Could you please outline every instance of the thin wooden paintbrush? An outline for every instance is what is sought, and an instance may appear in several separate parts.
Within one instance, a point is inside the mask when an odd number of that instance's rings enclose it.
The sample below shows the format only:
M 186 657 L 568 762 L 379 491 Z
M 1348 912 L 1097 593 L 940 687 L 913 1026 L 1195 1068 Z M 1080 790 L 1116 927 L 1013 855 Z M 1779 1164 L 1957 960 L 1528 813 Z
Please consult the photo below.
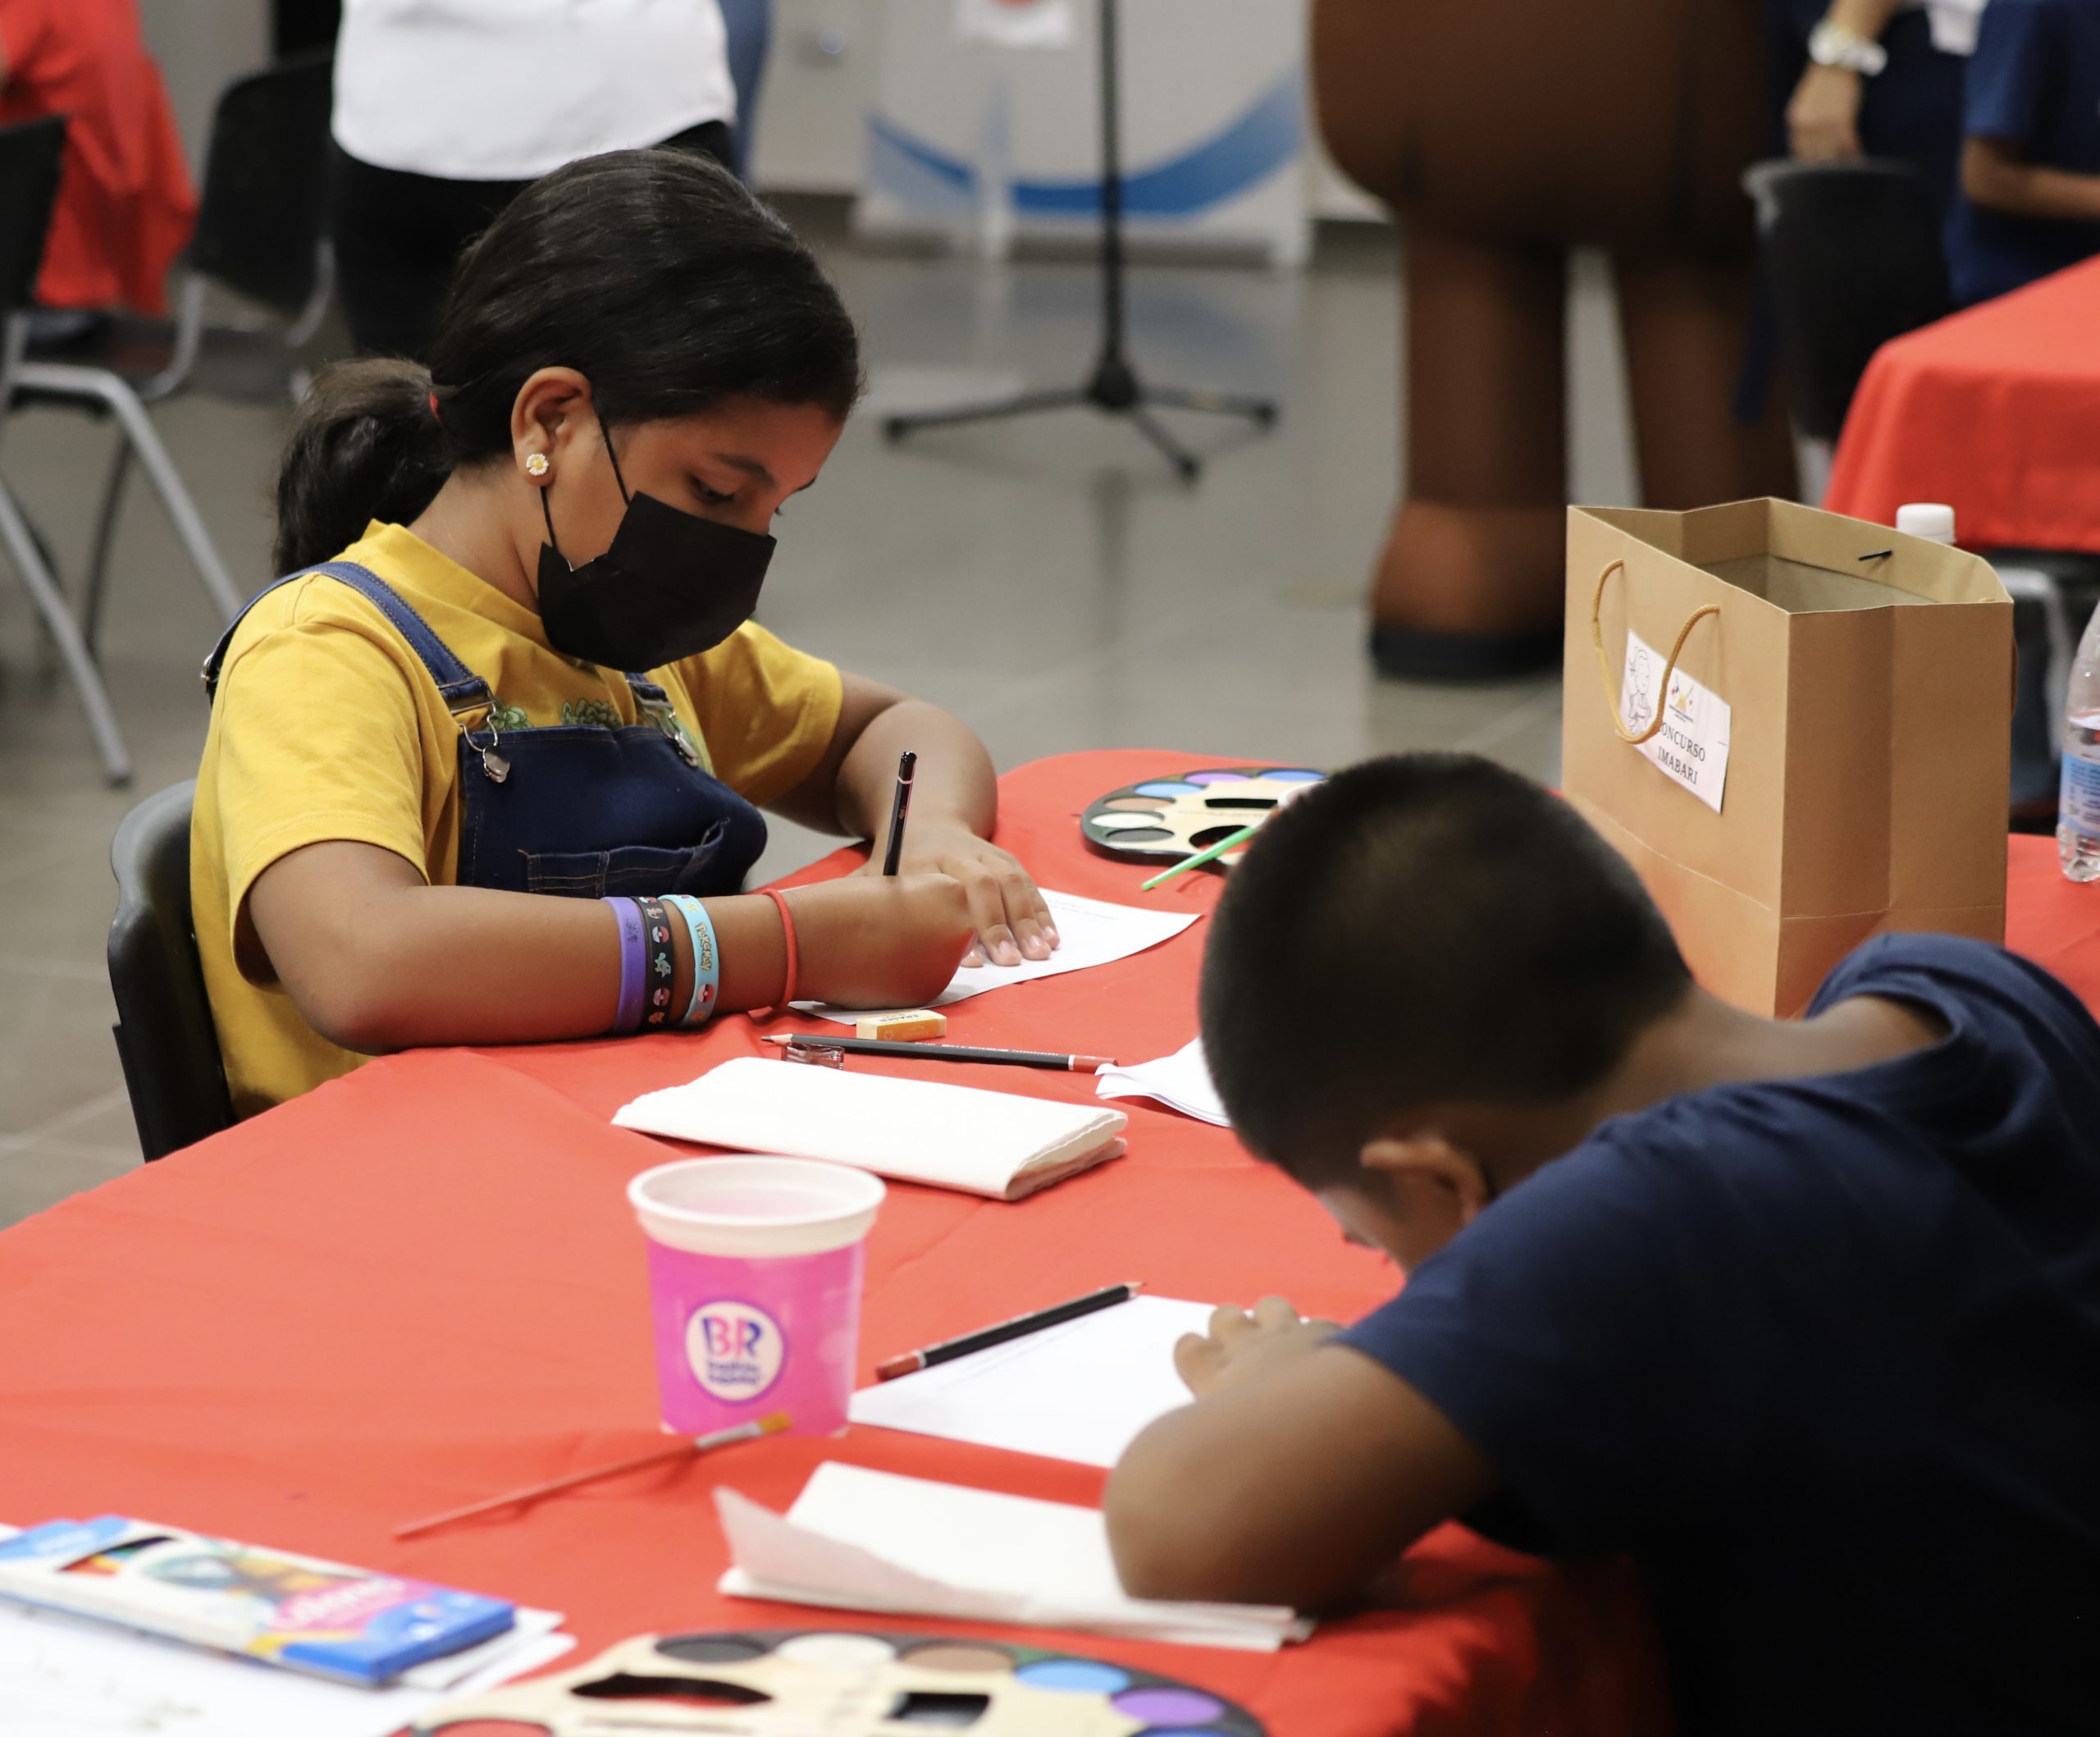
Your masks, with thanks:
M 527 1505 L 550 1495 L 616 1475 L 707 1453 L 731 1444 L 784 1432 L 792 1422 L 786 1412 L 776 1412 L 752 1422 L 696 1438 L 682 1439 L 643 1455 L 511 1492 L 413 1522 L 395 1531 L 396 1541 L 418 1536 L 454 1522 L 509 1507 Z

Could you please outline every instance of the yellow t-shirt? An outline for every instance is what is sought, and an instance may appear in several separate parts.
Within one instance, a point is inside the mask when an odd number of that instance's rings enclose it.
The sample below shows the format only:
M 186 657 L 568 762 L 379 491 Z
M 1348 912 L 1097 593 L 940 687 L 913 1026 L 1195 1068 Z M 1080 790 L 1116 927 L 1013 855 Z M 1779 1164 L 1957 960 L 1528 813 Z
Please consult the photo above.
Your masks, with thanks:
M 375 843 L 406 858 L 433 884 L 455 884 L 461 811 L 456 722 L 420 659 L 376 606 L 339 580 L 311 574 L 271 591 L 243 619 L 223 664 L 199 779 L 191 834 L 194 924 L 235 1107 L 245 1116 L 350 1070 L 363 1059 L 315 1032 L 271 976 L 249 925 L 244 901 L 261 872 L 290 852 L 322 841 Z M 341 558 L 364 566 L 396 590 L 468 668 L 491 684 L 505 730 L 569 723 L 643 723 L 623 675 L 564 657 L 550 648 L 538 617 L 399 526 L 375 523 Z M 756 624 L 746 624 L 714 650 L 653 673 L 710 771 L 748 800 L 762 806 L 784 795 L 815 769 L 833 735 L 841 707 L 842 679 L 833 665 L 793 650 Z

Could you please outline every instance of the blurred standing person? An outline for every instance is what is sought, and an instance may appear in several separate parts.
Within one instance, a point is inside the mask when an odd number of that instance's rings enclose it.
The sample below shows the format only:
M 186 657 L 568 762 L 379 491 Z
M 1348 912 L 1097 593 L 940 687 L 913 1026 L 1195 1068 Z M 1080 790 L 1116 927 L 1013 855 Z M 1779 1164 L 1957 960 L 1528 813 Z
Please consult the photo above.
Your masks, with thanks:
M 1906 161 L 1924 180 L 1943 220 L 1951 207 L 1958 181 L 1965 57 L 1974 45 L 1979 0 L 1768 0 L 1773 91 L 1781 107 L 1774 130 L 1787 153 L 1806 161 L 1841 161 L 1867 157 Z
M 36 290 L 39 310 L 32 322 L 32 335 L 46 340 L 75 337 L 113 308 L 129 307 L 149 314 L 164 311 L 167 272 L 188 240 L 197 211 L 196 197 L 158 68 L 146 49 L 135 0 L 0 0 L 0 126 L 61 114 L 68 122 L 61 181 Z
M 718 0 L 727 33 L 728 57 L 736 101 L 735 149 L 737 174 L 749 184 L 751 157 L 754 148 L 759 94 L 769 53 L 772 28 L 772 0 Z
M 331 226 L 342 298 L 353 336 L 362 352 L 423 358 L 445 286 L 459 251 L 531 182 L 573 160 L 618 149 L 660 144 L 697 150 L 732 165 L 736 107 L 723 18 L 715 0 L 345 0 L 336 64 L 333 131 L 336 146 Z

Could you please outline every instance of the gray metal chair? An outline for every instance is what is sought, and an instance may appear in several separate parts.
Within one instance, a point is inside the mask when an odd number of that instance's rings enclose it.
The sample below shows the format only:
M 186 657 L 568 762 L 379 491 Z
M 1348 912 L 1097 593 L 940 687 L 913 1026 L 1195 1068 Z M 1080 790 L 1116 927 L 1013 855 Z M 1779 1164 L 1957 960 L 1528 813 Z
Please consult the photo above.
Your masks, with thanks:
M 15 381 L 21 402 L 83 407 L 115 417 L 121 432 L 99 514 L 80 613 L 89 645 L 96 640 L 110 557 L 132 464 L 144 469 L 217 610 L 231 621 L 253 587 L 235 583 L 147 409 L 189 389 L 245 402 L 296 400 L 308 382 L 297 354 L 324 318 L 332 289 L 331 261 L 324 241 L 332 57 L 326 52 L 296 57 L 230 84 L 217 104 L 197 225 L 185 256 L 171 321 L 119 315 L 94 325 L 84 336 L 31 346 Z M 206 322 L 207 293 L 217 284 L 267 313 L 267 322 L 244 327 Z
M 15 397 L 14 386 L 22 371 L 30 310 L 57 194 L 66 133 L 63 118 L 46 117 L 0 129 L 0 425 Z M 0 481 L 0 540 L 66 668 L 84 711 L 107 775 L 112 784 L 124 784 L 130 777 L 130 763 L 99 670 L 39 542 L 5 482 Z
M 231 1126 L 235 1120 L 194 930 L 189 887 L 190 820 L 196 784 L 193 779 L 162 790 L 136 806 L 121 824 L 112 847 L 112 865 L 118 885 L 118 904 L 107 941 L 108 970 L 119 1017 L 113 1030 L 144 1155 L 149 1162 Z

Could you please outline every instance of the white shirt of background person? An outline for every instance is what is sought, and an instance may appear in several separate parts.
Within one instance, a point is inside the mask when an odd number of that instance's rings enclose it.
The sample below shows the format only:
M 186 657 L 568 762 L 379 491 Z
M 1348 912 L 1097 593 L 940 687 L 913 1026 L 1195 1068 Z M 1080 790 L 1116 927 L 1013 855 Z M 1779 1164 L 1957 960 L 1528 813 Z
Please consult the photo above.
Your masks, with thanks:
M 1911 8 L 1927 11 L 1934 47 L 1942 52 L 1967 57 L 1974 53 L 1979 18 L 1987 0 L 1914 0 Z
M 345 0 L 335 69 L 334 137 L 348 155 L 377 167 L 462 181 L 533 180 L 578 158 L 610 150 L 653 145 L 706 121 L 733 122 L 737 108 L 727 61 L 725 30 L 716 0 Z

